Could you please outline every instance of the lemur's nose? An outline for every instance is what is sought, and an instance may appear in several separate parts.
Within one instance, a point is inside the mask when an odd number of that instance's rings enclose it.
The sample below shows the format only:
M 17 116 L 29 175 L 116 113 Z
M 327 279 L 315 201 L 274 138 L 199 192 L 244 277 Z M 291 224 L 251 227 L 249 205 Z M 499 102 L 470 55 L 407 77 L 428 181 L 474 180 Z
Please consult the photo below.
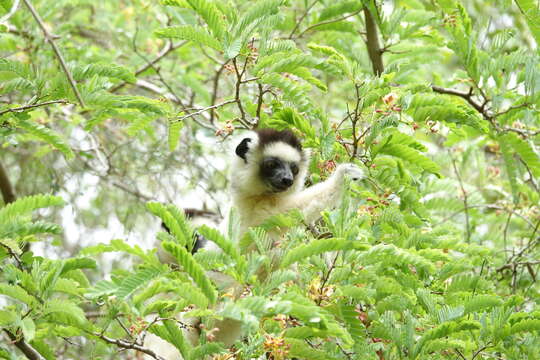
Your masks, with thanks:
M 290 186 L 293 184 L 293 179 L 289 177 L 285 177 L 281 179 L 281 183 L 285 186 L 289 187 Z

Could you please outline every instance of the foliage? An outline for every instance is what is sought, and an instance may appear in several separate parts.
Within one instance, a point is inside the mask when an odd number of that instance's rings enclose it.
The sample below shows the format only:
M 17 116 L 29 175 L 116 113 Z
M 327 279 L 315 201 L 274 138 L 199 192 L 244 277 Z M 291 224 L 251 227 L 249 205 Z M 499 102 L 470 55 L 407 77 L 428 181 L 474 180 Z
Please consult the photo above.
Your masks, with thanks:
M 76 358 L 127 359 L 139 354 L 158 359 L 170 358 L 144 340 L 150 333 L 169 343 L 185 359 L 540 359 L 539 261 L 540 225 L 540 11 L 535 1 L 392 0 L 388 1 L 177 0 L 108 2 L 0 0 L 0 186 L 3 202 L 0 213 L 0 359 L 63 359 Z M 233 210 L 226 226 L 200 225 L 198 217 L 220 217 L 227 186 L 221 142 L 254 127 L 291 128 L 311 151 L 310 184 L 324 180 L 339 162 L 354 162 L 366 169 L 368 181 L 350 184 L 340 207 L 323 212 L 317 224 L 305 224 L 297 212 L 278 215 L 240 235 Z M 231 348 L 215 341 L 215 325 L 226 318 L 240 322 L 243 334 Z M 196 236 L 211 240 L 219 249 L 192 253 Z M 278 242 L 272 235 L 284 231 Z M 157 231 L 160 222 L 168 231 Z

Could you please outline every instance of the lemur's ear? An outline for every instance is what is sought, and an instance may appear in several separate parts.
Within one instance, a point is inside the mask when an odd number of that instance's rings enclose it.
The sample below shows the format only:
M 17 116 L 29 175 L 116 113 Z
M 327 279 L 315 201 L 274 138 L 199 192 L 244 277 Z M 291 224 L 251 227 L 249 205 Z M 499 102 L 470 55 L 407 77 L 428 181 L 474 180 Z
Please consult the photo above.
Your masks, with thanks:
M 235 153 L 240 157 L 247 163 L 246 154 L 249 149 L 248 144 L 248 143 L 252 141 L 252 139 L 250 138 L 244 138 L 236 148 Z

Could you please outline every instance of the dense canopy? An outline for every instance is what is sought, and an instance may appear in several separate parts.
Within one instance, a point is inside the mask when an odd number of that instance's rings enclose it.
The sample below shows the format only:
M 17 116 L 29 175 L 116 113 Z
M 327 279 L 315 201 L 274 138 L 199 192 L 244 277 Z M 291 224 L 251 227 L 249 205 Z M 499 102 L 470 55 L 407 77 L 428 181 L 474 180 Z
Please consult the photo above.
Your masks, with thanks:
M 311 359 L 540 359 L 540 7 L 536 0 L 160 0 L 91 1 L 87 0 L 0 0 L 0 359 L 175 359 Z M 283 213 L 240 235 L 234 208 L 229 215 L 228 158 L 233 155 L 231 140 L 254 128 L 291 129 L 311 152 L 309 186 L 327 178 L 339 163 L 352 162 L 363 168 L 369 177 L 361 183 L 349 183 L 340 208 L 324 211 L 316 224 L 306 224 L 298 212 Z M 223 317 L 240 321 L 243 333 L 231 347 L 215 341 L 214 324 Z M 198 235 L 215 242 L 220 250 L 190 252 Z M 238 295 L 209 275 L 213 271 L 228 275 L 241 289 Z M 276 228 L 287 229 L 278 242 L 267 234 Z M 153 336 L 169 343 L 170 350 L 146 341 Z M 201 335 L 194 341 L 185 334 L 190 329 Z M 226 216 L 230 226 L 213 229 Z M 201 325 L 185 322 L 189 316 L 200 319 Z

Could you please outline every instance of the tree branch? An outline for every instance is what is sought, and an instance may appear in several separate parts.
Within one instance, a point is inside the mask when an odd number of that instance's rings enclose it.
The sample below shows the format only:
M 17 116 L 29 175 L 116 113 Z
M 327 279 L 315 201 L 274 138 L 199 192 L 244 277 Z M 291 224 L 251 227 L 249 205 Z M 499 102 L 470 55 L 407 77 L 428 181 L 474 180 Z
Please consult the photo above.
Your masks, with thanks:
M 195 116 L 205 112 L 209 110 L 215 109 L 232 103 L 236 103 L 238 101 L 235 99 L 231 99 L 218 104 L 213 105 L 199 110 L 193 113 L 185 115 L 176 120 L 173 121 L 175 122 L 184 121 L 184 120 Z
M 16 199 L 15 193 L 6 171 L 1 162 L 0 163 L 0 189 L 3 198 L 4 204 L 8 204 L 14 202 Z
M 49 101 L 41 103 L 34 104 L 22 106 L 20 107 L 11 108 L 0 111 L 0 116 L 6 114 L 4 113 L 13 112 L 18 112 L 34 108 L 39 107 L 45 106 L 53 104 L 66 104 L 70 103 L 66 100 L 61 99 L 63 100 L 57 100 Z
M 75 81 L 65 62 L 65 61 L 51 34 L 47 29 L 39 15 L 35 9 L 32 5 L 29 0 L 23 0 L 25 4 L 31 13 L 41 29 L 47 42 L 49 42 L 57 58 L 60 63 L 63 70 L 67 77 L 71 87 L 73 90 L 81 106 L 85 108 L 85 104 L 80 93 L 78 89 Z
M 315 25 L 310 26 L 301 32 L 298 36 L 298 38 L 300 38 L 307 32 L 317 27 L 325 25 L 342 21 L 354 16 L 360 13 L 363 10 L 359 10 L 357 11 L 352 13 L 348 15 L 346 15 L 336 19 L 329 20 L 314 24 Z
M 219 84 L 220 77 L 225 67 L 228 63 L 228 60 L 222 64 L 216 73 L 216 74 L 213 80 L 213 88 L 212 93 L 211 106 L 214 105 L 217 99 L 218 88 Z M 214 120 L 215 114 L 214 109 L 211 109 L 210 114 L 210 123 L 214 125 Z
M 301 23 L 308 14 L 311 9 L 311 8 L 319 1 L 315 0 L 307 7 L 305 11 L 300 18 L 296 23 L 288 38 L 291 39 L 296 31 L 297 31 Z M 303 34 L 302 32 L 299 37 Z
M 149 61 L 135 72 L 134 74 L 136 77 L 154 65 L 161 60 L 170 53 L 175 50 L 185 45 L 187 41 L 182 42 L 174 45 L 170 42 L 168 42 L 153 60 Z M 113 93 L 119 90 L 128 84 L 128 82 L 123 82 L 110 88 L 109 91 Z
M 10 339 L 13 343 L 28 359 L 33 360 L 46 360 L 41 354 L 30 345 L 23 340 L 25 339 L 17 339 L 17 337 L 6 329 L 4 329 L 4 330 Z
M 372 64 L 373 72 L 375 75 L 380 76 L 384 71 L 384 67 L 382 57 L 382 51 L 379 43 L 377 27 L 373 17 L 368 8 L 365 7 L 363 8 L 366 27 L 366 33 L 367 39 L 366 43 L 368 51 L 368 54 Z
M 116 339 L 110 338 L 102 334 L 98 333 L 93 333 L 93 335 L 99 338 L 108 343 L 113 344 L 121 348 L 135 350 L 146 354 L 155 359 L 160 360 L 166 360 L 165 358 L 157 354 L 153 351 L 140 345 L 136 343 L 129 342 L 121 339 Z
M 237 78 L 237 80 L 235 88 L 235 101 L 236 101 L 241 114 L 241 118 L 244 122 L 246 120 L 245 116 L 245 112 L 242 105 L 240 98 L 240 89 L 242 82 L 242 76 L 245 70 L 245 65 L 243 71 L 239 72 L 237 65 L 236 58 L 234 58 L 233 61 L 234 68 Z

